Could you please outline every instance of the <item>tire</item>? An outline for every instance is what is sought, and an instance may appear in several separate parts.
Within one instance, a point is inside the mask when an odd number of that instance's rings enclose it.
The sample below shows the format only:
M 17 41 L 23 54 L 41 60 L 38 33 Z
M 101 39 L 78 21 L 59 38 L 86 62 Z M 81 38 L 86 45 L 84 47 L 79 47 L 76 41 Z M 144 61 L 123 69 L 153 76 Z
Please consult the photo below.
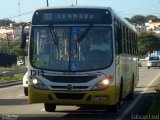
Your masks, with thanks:
M 135 79 L 134 78 L 134 74 L 132 80 L 131 93 L 128 94 L 126 98 L 128 99 L 126 100 L 133 100 L 134 87 L 134 83 Z
M 24 87 L 24 95 L 27 96 L 28 96 L 28 87 Z
M 56 108 L 56 106 L 57 105 L 53 104 L 44 103 L 44 107 L 46 112 L 54 112 Z
M 114 105 L 108 105 L 108 108 L 109 112 L 117 112 L 118 110 L 118 105 L 116 104 Z
M 147 68 L 150 69 L 150 67 Z

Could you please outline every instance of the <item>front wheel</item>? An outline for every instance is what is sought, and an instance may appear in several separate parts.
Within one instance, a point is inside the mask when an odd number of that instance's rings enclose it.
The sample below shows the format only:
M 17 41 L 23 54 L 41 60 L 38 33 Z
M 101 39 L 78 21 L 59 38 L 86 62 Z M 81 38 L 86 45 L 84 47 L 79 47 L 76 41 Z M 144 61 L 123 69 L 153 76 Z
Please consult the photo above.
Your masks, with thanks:
M 128 94 L 126 98 L 128 99 L 126 100 L 133 100 L 134 88 L 134 84 L 135 78 L 134 80 L 134 75 L 133 75 L 131 88 L 131 92 Z
M 117 112 L 118 110 L 118 105 L 116 104 L 114 105 L 108 105 L 108 108 L 109 112 Z
M 46 112 L 54 112 L 56 108 L 56 106 L 57 105 L 53 104 L 44 103 L 44 107 Z
M 27 96 L 28 96 L 28 87 L 24 87 L 24 95 Z

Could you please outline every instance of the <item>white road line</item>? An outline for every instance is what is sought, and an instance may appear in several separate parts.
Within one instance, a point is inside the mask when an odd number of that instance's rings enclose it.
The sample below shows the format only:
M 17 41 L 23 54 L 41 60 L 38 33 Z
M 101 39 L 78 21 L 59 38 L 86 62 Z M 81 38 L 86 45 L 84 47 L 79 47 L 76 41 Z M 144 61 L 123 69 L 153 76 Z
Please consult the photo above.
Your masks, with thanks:
M 45 109 L 43 108 L 41 109 L 39 110 L 41 111 L 45 111 Z
M 122 120 L 132 109 L 137 103 L 145 92 L 146 90 L 147 92 L 148 87 L 149 87 L 160 77 L 160 73 L 147 85 L 148 86 L 144 88 L 142 92 L 139 93 L 142 93 L 138 95 L 138 96 L 132 103 L 121 115 L 116 118 L 116 120 Z
M 21 94 L 17 96 L 17 98 L 24 97 L 24 94 Z

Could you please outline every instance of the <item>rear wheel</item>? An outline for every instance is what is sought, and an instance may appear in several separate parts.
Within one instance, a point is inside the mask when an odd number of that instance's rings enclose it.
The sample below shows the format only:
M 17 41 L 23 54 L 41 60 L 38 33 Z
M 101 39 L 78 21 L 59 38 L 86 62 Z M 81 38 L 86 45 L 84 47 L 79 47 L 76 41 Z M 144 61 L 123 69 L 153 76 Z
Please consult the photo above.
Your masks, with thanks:
M 133 99 L 134 87 L 134 80 L 135 82 L 134 78 L 134 74 L 132 80 L 131 93 L 128 94 L 126 98 L 129 100 L 132 100 Z
M 150 67 L 147 68 L 150 69 Z
M 56 108 L 56 106 L 57 105 L 53 104 L 44 103 L 44 107 L 46 112 L 54 112 Z

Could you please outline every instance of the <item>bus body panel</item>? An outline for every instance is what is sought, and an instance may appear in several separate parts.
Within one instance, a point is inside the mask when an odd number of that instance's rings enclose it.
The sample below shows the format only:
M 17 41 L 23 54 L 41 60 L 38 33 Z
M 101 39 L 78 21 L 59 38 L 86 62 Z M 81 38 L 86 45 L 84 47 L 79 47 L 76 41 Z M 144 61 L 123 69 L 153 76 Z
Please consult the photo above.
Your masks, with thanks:
M 35 89 L 34 87 L 30 86 L 29 87 L 29 98 L 30 96 L 29 102 L 30 104 L 37 103 L 51 103 L 59 105 L 115 105 L 118 101 L 118 97 L 117 97 L 119 92 L 118 91 L 119 89 L 114 86 L 115 87 L 110 86 L 103 90 L 93 91 L 59 91 L 41 90 Z M 85 95 L 83 97 L 78 99 L 74 98 L 68 98 L 67 95 L 65 99 L 65 96 L 66 94 L 70 96 L 74 95 L 77 96 L 83 94 Z M 63 96 L 64 97 L 60 96 L 64 99 L 58 98 L 60 99 L 58 99 L 55 94 L 62 94 Z
M 120 55 L 119 58 L 119 60 L 117 60 L 116 69 L 116 85 L 120 85 L 121 84 L 121 80 L 123 80 L 123 94 L 122 94 L 123 96 L 121 97 L 125 98 L 128 94 L 132 92 L 132 84 L 134 79 L 134 88 L 135 88 L 137 84 L 139 79 L 138 69 L 138 65 L 137 60 L 139 59 L 135 56 L 125 55 Z

